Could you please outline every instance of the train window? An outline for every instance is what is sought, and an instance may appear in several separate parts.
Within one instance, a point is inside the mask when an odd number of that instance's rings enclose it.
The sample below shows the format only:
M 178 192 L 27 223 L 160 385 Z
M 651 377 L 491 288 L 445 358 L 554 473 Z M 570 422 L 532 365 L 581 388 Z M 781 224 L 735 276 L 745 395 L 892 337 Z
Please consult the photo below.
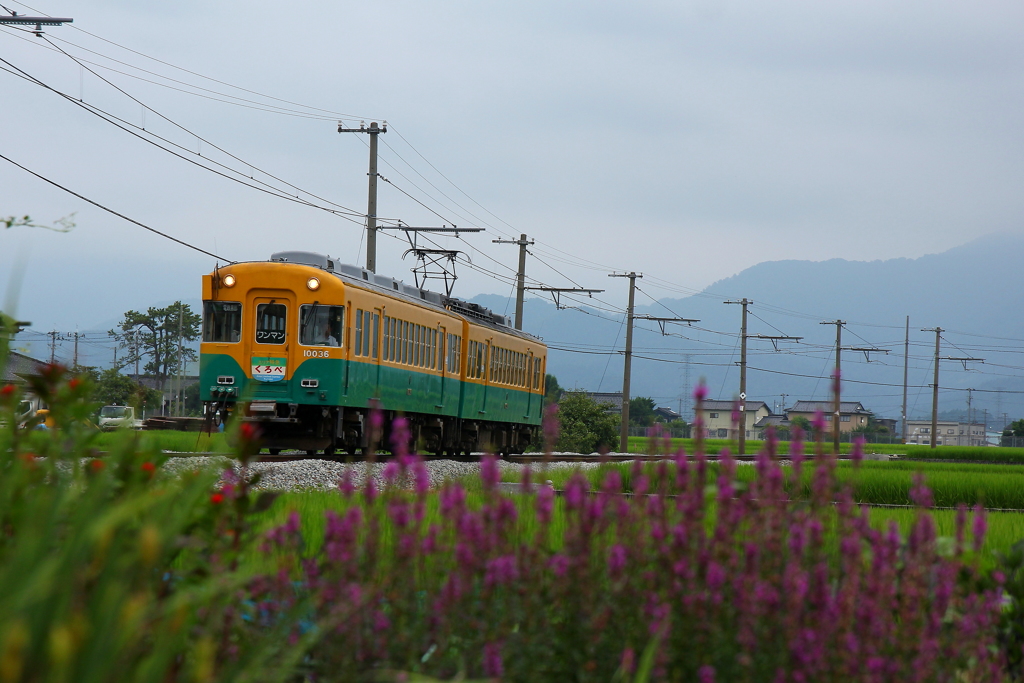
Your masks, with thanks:
M 363 338 L 363 310 L 357 308 L 355 320 L 355 333 L 354 352 L 356 356 L 364 355 L 362 350 Z
M 343 339 L 344 319 L 344 306 L 328 306 L 315 303 L 311 305 L 301 305 L 300 310 L 299 335 L 300 344 L 308 346 L 327 346 L 336 347 L 340 346 Z
M 203 330 L 203 342 L 226 342 L 233 343 L 240 341 L 242 307 L 241 303 L 232 302 L 204 301 Z
M 406 321 L 402 321 L 402 358 L 401 362 L 404 364 L 410 364 L 411 359 L 410 334 L 410 324 Z
M 390 339 L 389 335 L 390 329 L 390 316 L 383 316 L 383 338 L 382 359 L 386 361 L 390 359 L 389 355 L 390 347 Z
M 286 339 L 287 308 L 285 304 L 267 303 L 257 305 L 256 342 L 263 344 L 283 344 Z
M 540 390 L 541 374 L 542 367 L 541 358 L 536 358 L 534 362 L 534 390 Z
M 373 329 L 371 353 L 372 358 L 376 359 L 378 355 L 380 316 L 378 313 L 373 313 Z

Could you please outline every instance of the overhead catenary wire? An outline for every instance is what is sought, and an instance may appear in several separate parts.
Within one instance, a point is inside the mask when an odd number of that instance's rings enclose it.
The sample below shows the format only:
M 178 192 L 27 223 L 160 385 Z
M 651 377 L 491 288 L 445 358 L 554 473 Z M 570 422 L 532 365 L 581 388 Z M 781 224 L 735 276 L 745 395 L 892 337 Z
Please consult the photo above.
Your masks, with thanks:
M 157 235 L 198 252 L 229 263 L 237 262 L 198 247 L 140 222 L 103 205 L 60 184 L 28 168 L 0 153 L 0 158 L 43 181 L 96 207 Z

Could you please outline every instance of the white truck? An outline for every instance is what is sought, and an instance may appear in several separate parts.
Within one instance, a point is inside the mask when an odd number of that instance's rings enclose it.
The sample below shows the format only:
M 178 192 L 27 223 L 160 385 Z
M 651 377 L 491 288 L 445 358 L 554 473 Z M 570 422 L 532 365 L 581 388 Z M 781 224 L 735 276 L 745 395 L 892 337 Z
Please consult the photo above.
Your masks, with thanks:
M 135 418 L 135 409 L 130 406 L 109 405 L 102 407 L 99 416 L 98 426 L 101 430 L 110 431 L 121 428 L 134 429 L 142 429 L 143 421 Z

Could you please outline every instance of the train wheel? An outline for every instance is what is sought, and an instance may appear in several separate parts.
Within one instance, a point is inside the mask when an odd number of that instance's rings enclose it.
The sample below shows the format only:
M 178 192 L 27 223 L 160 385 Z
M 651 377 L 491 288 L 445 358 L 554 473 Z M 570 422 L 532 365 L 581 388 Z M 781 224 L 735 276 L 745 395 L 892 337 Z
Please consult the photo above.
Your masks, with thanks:
M 323 455 L 327 458 L 333 458 L 336 452 L 335 448 L 333 446 L 323 449 Z
M 316 450 L 306 450 L 305 452 L 307 456 L 312 457 L 316 456 L 317 452 Z
M 270 455 L 275 456 L 280 454 L 282 449 L 278 448 L 269 448 L 268 451 Z

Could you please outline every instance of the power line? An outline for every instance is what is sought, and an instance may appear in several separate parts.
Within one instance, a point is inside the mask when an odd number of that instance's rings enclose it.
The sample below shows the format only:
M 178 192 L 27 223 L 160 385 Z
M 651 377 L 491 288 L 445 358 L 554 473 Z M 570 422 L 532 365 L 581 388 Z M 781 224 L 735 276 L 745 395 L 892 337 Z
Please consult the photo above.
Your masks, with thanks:
M 155 229 L 109 208 L 33 171 L 5 156 L 0 153 L 0 159 L 4 160 L 47 183 L 122 219 L 153 233 L 191 249 L 219 260 L 225 261 L 229 263 L 237 263 L 231 260 L 200 248 L 168 234 Z

